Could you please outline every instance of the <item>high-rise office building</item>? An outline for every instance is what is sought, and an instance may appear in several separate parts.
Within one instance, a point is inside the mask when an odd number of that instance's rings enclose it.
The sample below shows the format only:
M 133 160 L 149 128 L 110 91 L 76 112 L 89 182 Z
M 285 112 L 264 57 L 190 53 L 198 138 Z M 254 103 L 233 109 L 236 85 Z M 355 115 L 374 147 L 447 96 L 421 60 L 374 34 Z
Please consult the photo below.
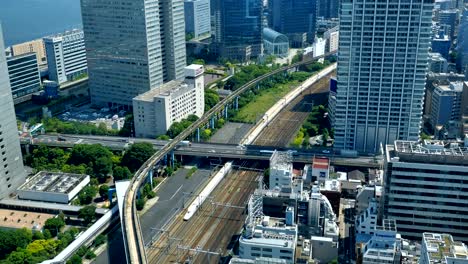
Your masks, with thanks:
M 288 36 L 291 40 L 299 38 L 302 34 L 306 34 L 306 39 L 309 43 L 313 43 L 315 31 L 317 15 L 317 0 L 270 0 L 268 3 L 269 5 L 270 27 L 279 32 Z
M 6 197 L 24 182 L 26 174 L 23 165 L 17 126 L 14 107 L 7 66 L 6 59 L 4 52 L 0 52 L 0 110 L 2 114 L 2 117 L 0 121 L 0 156 L 1 160 L 0 173 L 0 199 Z M 0 27 L 0 51 L 5 51 L 1 24 Z
M 246 0 L 242 1 L 236 0 L 215 0 L 212 9 L 214 9 L 215 39 L 220 55 L 227 58 L 236 59 L 242 61 L 248 60 L 252 57 L 256 57 L 262 53 L 263 49 L 262 29 L 263 11 L 263 0 Z
M 426 75 L 431 32 L 431 23 L 433 0 L 408 0 L 403 2 L 366 0 L 342 0 L 340 12 L 340 34 L 337 76 L 338 80 L 336 99 L 336 108 L 332 109 L 333 115 L 332 123 L 335 129 L 335 148 L 355 150 L 369 153 L 379 151 L 381 143 L 386 144 L 398 139 L 417 140 L 419 136 L 422 114 L 425 80 Z
M 184 2 L 185 18 L 185 22 L 186 32 L 192 34 L 194 38 L 198 38 L 201 36 L 210 36 L 211 32 L 211 25 L 210 4 L 210 0 L 185 0 Z
M 130 107 L 134 97 L 160 85 L 164 82 L 171 80 L 184 78 L 184 68 L 186 64 L 184 8 L 183 0 L 169 0 L 165 1 L 151 0 L 81 0 L 81 5 L 89 74 L 89 83 L 92 102 L 97 105 L 118 106 Z
M 326 19 L 333 18 L 338 18 L 339 4 L 339 0 L 328 0 L 326 1 L 318 1 L 318 5 L 317 10 L 318 16 L 323 17 Z
M 399 232 L 404 238 L 421 238 L 422 232 L 429 232 L 448 233 L 452 235 L 458 240 L 467 241 L 468 237 L 468 221 L 467 217 L 468 213 L 467 201 L 468 195 L 468 185 L 467 181 L 468 169 L 468 153 L 466 147 L 463 143 L 435 141 L 427 141 L 423 143 L 397 140 L 393 145 L 386 145 L 385 163 L 383 215 L 387 218 L 396 220 Z
M 44 38 L 44 43 L 46 50 L 49 75 L 49 79 L 60 84 L 68 81 L 72 81 L 87 73 L 86 49 L 84 43 L 84 37 L 83 30 L 76 30 L 68 31 L 64 33 Z

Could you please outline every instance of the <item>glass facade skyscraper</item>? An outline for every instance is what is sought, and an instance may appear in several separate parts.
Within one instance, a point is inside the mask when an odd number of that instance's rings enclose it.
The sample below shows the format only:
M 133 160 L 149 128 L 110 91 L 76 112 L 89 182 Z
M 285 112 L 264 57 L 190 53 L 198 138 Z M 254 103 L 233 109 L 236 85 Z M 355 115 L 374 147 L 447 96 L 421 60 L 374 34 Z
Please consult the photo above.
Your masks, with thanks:
M 335 148 L 346 149 L 372 153 L 380 150 L 380 144 L 390 144 L 398 139 L 407 140 L 418 140 L 421 122 L 425 82 L 431 34 L 431 23 L 433 0 L 402 0 L 398 1 L 380 0 L 342 0 L 340 14 L 340 36 L 337 74 L 338 82 L 335 107 L 331 111 L 332 122 L 335 130 Z
M 307 33 L 309 41 L 311 44 L 314 38 L 317 14 L 317 0 L 269 0 L 270 26 L 276 31 L 291 36 L 291 34 L 300 34 Z
M 220 45 L 223 52 L 226 57 L 236 57 L 236 51 L 245 50 L 247 49 L 250 56 L 256 57 L 262 53 L 262 28 L 263 6 L 263 0 L 216 0 L 214 4 L 215 30 L 215 41 Z
M 87 51 L 89 81 L 92 103 L 97 105 L 118 106 L 132 106 L 132 98 L 162 84 L 163 82 L 175 79 L 183 79 L 186 62 L 185 39 L 184 7 L 183 0 L 116 0 L 112 1 L 102 0 L 81 0 L 83 27 L 85 35 L 85 44 Z

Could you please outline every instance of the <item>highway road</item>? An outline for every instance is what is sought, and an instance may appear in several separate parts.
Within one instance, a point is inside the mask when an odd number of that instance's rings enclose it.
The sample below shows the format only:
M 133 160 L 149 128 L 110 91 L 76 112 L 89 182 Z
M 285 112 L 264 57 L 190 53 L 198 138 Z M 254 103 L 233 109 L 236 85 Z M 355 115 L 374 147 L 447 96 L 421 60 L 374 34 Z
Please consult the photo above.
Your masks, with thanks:
M 205 157 L 226 158 L 258 160 L 269 160 L 273 150 L 293 150 L 293 160 L 296 162 L 311 163 L 314 156 L 325 156 L 331 158 L 331 163 L 335 165 L 342 165 L 362 167 L 375 167 L 379 168 L 382 164 L 376 161 L 373 156 L 362 156 L 355 158 L 342 157 L 339 152 L 328 148 L 319 147 L 305 150 L 303 149 L 280 148 L 269 146 L 246 145 L 242 146 L 230 144 L 206 143 L 191 143 L 191 146 L 183 145 L 178 146 L 173 152 L 178 155 Z M 100 144 L 116 150 L 123 150 L 129 147 L 132 143 L 141 142 L 147 142 L 153 144 L 156 150 L 161 148 L 169 141 L 137 138 L 114 137 L 100 136 L 74 135 L 60 135 L 61 141 L 57 135 L 45 134 L 34 138 L 32 144 L 42 144 L 50 146 L 67 147 L 71 147 L 76 144 Z

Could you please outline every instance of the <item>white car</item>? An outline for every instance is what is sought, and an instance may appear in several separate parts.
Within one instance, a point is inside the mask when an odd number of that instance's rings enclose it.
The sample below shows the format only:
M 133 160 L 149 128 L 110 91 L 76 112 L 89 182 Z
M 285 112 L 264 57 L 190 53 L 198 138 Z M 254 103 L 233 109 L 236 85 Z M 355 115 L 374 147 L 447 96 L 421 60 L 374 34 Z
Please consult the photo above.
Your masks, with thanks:
M 326 154 L 330 154 L 331 152 L 328 150 L 323 150 L 322 153 Z

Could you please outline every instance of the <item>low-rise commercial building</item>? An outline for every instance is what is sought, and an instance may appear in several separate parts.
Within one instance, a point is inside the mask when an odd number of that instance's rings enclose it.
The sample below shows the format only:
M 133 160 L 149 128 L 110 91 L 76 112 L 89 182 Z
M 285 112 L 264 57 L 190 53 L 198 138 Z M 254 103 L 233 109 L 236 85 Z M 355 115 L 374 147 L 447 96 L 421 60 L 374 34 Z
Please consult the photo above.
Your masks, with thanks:
M 295 252 L 297 240 L 297 234 L 298 230 L 296 224 L 287 225 L 285 219 L 273 218 L 268 216 L 264 216 L 263 219 L 250 229 L 246 229 L 245 233 L 239 240 L 239 257 L 243 259 L 255 259 L 261 257 L 281 259 L 286 261 L 286 263 L 294 263 L 295 257 Z
M 190 115 L 202 116 L 204 112 L 204 76 L 203 78 L 204 69 L 202 65 L 192 65 L 185 67 L 186 77 L 184 81 L 171 81 L 133 98 L 133 108 L 135 129 L 137 137 L 148 137 L 153 138 L 159 135 L 165 134 L 170 127 L 174 122 L 178 122 Z
M 337 26 L 325 31 L 324 36 L 324 38 L 327 42 L 327 46 L 326 51 L 329 52 L 334 52 L 338 50 L 339 32 L 339 26 Z
M 18 188 L 17 192 L 20 199 L 59 203 L 69 203 L 90 181 L 90 176 L 88 175 L 41 171 L 28 180 Z
M 446 59 L 439 53 L 435 53 L 431 52 L 430 54 L 429 52 L 429 71 L 436 73 L 443 73 L 447 72 L 448 66 L 447 59 Z
M 35 53 L 27 53 L 25 54 L 11 57 L 7 58 L 8 73 L 10 81 L 11 89 L 13 97 L 15 104 L 17 98 L 32 94 L 40 90 L 41 86 L 41 81 L 40 74 L 38 66 L 37 57 Z
M 454 241 L 452 236 L 449 234 L 427 233 L 423 233 L 421 253 L 419 264 L 468 264 L 468 249 L 466 245 L 462 242 Z
M 44 38 L 44 42 L 47 54 L 47 61 L 49 73 L 49 79 L 60 84 L 69 81 L 71 81 L 87 73 L 87 68 L 86 51 L 84 41 L 84 35 L 83 30 L 73 30 L 60 34 Z
M 426 141 L 422 143 L 409 141 L 395 141 L 394 145 L 387 145 L 385 153 L 385 175 L 383 213 L 387 218 L 396 220 L 399 232 L 404 238 L 420 239 L 423 232 L 450 233 L 455 239 L 464 241 L 468 240 L 468 219 L 465 215 L 468 215 L 468 152 L 463 143 L 453 142 Z
M 329 175 L 330 163 L 329 159 L 325 157 L 315 157 L 313 158 L 312 169 L 312 181 L 318 181 L 319 183 L 323 183 L 327 180 L 329 179 Z

